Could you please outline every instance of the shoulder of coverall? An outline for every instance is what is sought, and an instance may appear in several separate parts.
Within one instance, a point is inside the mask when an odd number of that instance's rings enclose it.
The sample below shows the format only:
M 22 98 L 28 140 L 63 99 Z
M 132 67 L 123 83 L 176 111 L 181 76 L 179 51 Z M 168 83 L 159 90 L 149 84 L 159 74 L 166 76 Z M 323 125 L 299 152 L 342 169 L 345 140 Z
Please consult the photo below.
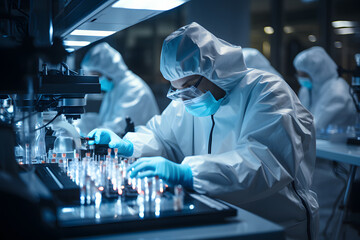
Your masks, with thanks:
M 139 92 L 140 91 L 144 92 L 145 89 L 151 91 L 151 90 L 147 83 L 139 76 L 130 70 L 127 70 L 123 77 L 118 81 L 114 84 L 120 88 L 123 88 L 124 91 L 132 91 L 132 93 L 135 93 L 135 91 Z
M 197 23 L 194 22 L 179 29 L 168 36 L 163 43 L 160 62 L 160 71 L 166 80 L 173 81 L 192 75 L 202 75 L 224 90 L 228 93 L 237 85 L 246 74 L 248 70 L 243 59 L 242 48 L 231 44 L 215 36 Z
M 334 78 L 338 77 L 337 66 L 335 62 L 331 58 L 322 47 L 316 46 L 305 50 L 299 53 L 294 59 L 293 64 L 296 70 L 304 72 L 308 74 L 311 78 L 314 84 L 314 88 L 318 84 L 328 80 Z
M 243 53 L 245 61 L 246 66 L 249 68 L 254 68 L 258 69 L 275 74 L 281 77 L 283 76 L 273 67 L 271 65 L 269 61 L 261 52 L 254 48 L 243 48 Z

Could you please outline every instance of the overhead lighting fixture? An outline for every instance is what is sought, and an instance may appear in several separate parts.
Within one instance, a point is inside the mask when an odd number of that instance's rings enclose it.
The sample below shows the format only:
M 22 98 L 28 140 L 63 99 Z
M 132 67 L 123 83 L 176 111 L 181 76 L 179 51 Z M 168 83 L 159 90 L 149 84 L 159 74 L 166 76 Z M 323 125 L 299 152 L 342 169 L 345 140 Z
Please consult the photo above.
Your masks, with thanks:
M 265 33 L 270 35 L 274 33 L 274 29 L 270 26 L 266 26 L 265 28 L 264 26 L 264 31 Z
M 289 34 L 294 32 L 294 28 L 290 26 L 284 26 L 284 28 L 283 29 L 286 34 Z
M 115 31 L 106 31 L 90 30 L 75 30 L 69 35 L 84 36 L 91 36 L 106 37 L 111 35 L 115 33 Z
M 337 35 L 345 35 L 354 34 L 356 32 L 355 29 L 356 28 L 338 28 L 340 29 L 336 29 L 334 30 Z
M 72 48 L 66 48 L 66 51 L 71 52 L 72 52 L 76 49 Z
M 333 21 L 332 24 L 333 27 L 336 28 L 352 27 L 353 27 L 357 26 L 357 22 L 353 21 Z
M 308 38 L 309 41 L 312 42 L 316 42 L 317 40 L 316 36 L 314 35 L 309 35 Z
M 120 0 L 113 4 L 112 7 L 115 8 L 137 9 L 150 10 L 161 10 L 165 11 L 176 7 L 186 2 L 188 0 Z
M 81 47 L 89 45 L 91 43 L 88 41 L 73 41 L 67 40 L 69 41 L 64 41 L 64 45 L 69 46 L 79 46 Z

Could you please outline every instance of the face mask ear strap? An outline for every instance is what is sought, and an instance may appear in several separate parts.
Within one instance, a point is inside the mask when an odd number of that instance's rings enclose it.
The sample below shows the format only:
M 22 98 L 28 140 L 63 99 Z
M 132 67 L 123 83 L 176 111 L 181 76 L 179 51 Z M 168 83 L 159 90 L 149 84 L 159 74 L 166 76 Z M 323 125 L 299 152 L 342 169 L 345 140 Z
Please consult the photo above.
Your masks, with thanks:
M 193 85 L 196 89 L 198 87 L 203 78 L 203 76 L 199 77 L 201 78 Z

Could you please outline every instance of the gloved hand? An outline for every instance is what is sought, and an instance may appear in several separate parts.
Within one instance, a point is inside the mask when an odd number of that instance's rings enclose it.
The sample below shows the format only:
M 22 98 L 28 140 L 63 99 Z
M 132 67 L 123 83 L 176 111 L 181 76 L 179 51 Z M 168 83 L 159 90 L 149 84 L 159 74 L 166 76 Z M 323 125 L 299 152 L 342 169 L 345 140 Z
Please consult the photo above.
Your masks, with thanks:
M 193 189 L 193 180 L 192 171 L 189 165 L 182 164 L 178 164 L 166 159 L 162 157 L 143 157 L 145 158 L 140 158 L 129 167 L 127 171 L 131 171 L 130 178 L 139 177 L 137 178 L 152 177 L 157 176 L 162 179 L 167 183 L 171 185 L 181 184 L 185 187 Z
M 90 146 L 91 145 L 95 143 L 96 144 L 107 144 L 111 148 L 118 148 L 118 153 L 121 155 L 129 157 L 133 154 L 133 144 L 128 140 L 121 139 L 120 137 L 110 130 L 108 129 L 97 128 L 93 130 L 88 134 L 88 137 L 93 138 L 94 136 L 95 140 L 93 141 L 89 141 Z

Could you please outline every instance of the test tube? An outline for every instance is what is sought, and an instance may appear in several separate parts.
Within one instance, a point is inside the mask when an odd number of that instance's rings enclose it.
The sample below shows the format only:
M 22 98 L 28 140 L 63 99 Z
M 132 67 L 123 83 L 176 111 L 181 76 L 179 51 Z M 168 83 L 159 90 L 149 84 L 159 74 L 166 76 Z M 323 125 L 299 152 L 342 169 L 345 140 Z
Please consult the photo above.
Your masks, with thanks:
M 86 198 L 86 189 L 85 178 L 86 174 L 85 172 L 85 168 L 81 168 L 79 172 L 79 178 L 80 194 L 80 204 L 83 205 L 85 204 Z
M 118 148 L 114 148 L 114 159 L 116 162 L 117 164 L 118 162 Z
M 74 162 L 78 163 L 79 161 L 79 153 L 75 153 L 75 157 Z
M 141 194 L 143 192 L 142 187 L 142 180 L 143 179 L 139 178 L 137 180 L 137 185 L 136 186 L 138 194 Z
M 131 173 L 131 171 L 129 171 L 129 173 L 127 175 L 127 181 L 128 185 L 131 185 L 132 183 L 132 178 L 130 177 Z
M 99 175 L 99 190 L 102 191 L 103 191 L 105 187 L 106 175 L 106 165 L 104 161 L 100 160 L 99 163 L 100 168 Z
M 160 192 L 156 192 L 155 201 L 155 216 L 158 217 L 160 216 L 161 204 L 161 196 Z
M 160 193 L 163 193 L 164 191 L 164 184 L 162 179 L 159 179 L 159 189 Z
M 91 204 L 92 196 L 91 185 L 91 181 L 90 176 L 86 174 L 85 178 L 86 194 L 86 202 L 87 204 Z
M 53 154 L 53 150 L 50 148 L 49 148 L 47 160 L 49 161 L 46 163 L 51 163 L 52 156 Z
M 126 159 L 128 158 L 124 159 L 124 177 L 127 177 L 127 171 L 129 164 L 128 163 L 128 159 Z
M 136 188 L 136 184 L 137 182 L 136 178 L 132 178 L 131 181 L 131 185 L 133 190 L 137 189 Z
M 122 172 L 120 164 L 117 164 L 118 169 L 116 173 L 117 181 L 117 190 L 119 195 L 122 195 L 123 193 L 123 187 L 122 176 Z
M 27 142 L 25 145 L 25 164 L 30 164 L 32 163 L 31 159 L 30 146 Z
M 100 191 L 96 189 L 95 192 L 95 217 L 96 219 L 100 218 L 100 212 L 101 214 L 100 207 L 102 200 L 102 195 Z
M 56 153 L 54 153 L 52 154 L 51 163 L 56 163 Z
M 89 145 L 90 156 L 94 159 L 95 157 L 95 145 Z
M 64 172 L 66 172 L 67 164 L 66 153 L 62 153 L 61 157 L 62 156 L 60 160 L 59 159 L 59 164 L 61 168 L 62 168 Z
M 146 176 L 144 179 L 145 185 L 145 200 L 148 202 L 150 199 L 150 197 L 152 186 L 151 182 L 152 183 L 151 179 L 148 179 Z
M 42 164 L 46 163 L 47 158 L 45 154 L 44 156 L 40 156 L 40 163 Z
M 174 189 L 173 204 L 174 210 L 177 211 L 181 211 L 183 209 L 184 201 L 184 194 L 183 189 L 181 185 L 176 185 Z
M 111 160 L 111 155 L 112 149 L 110 148 L 108 148 L 108 153 L 107 157 L 108 155 Z

